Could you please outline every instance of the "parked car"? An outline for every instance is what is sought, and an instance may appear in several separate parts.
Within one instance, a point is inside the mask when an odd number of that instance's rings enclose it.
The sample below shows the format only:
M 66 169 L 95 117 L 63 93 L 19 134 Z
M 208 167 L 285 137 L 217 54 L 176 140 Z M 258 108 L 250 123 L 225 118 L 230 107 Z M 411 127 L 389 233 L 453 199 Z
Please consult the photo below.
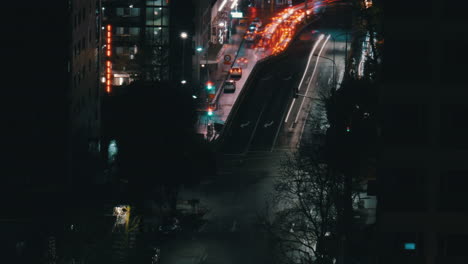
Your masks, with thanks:
M 261 27 L 262 26 L 262 22 L 261 21 L 258 17 L 254 19 L 252 23 L 253 24 L 257 26 L 257 27 Z
M 257 28 L 258 27 L 254 24 L 253 24 L 249 25 L 249 26 L 247 30 L 247 33 L 255 33 L 255 32 Z
M 240 57 L 242 58 L 238 58 L 236 62 L 239 67 L 242 68 L 247 68 L 248 66 L 248 59 L 245 57 Z
M 245 36 L 245 40 L 249 42 L 253 42 L 255 38 L 255 37 L 254 33 L 250 32 L 248 32 Z
M 236 81 L 241 79 L 242 75 L 242 69 L 239 67 L 234 67 L 232 68 L 231 68 L 229 72 L 230 72 L 230 77 L 231 79 Z
M 236 84 L 234 80 L 227 80 L 224 84 L 223 89 L 225 94 L 226 93 L 234 93 L 236 89 Z

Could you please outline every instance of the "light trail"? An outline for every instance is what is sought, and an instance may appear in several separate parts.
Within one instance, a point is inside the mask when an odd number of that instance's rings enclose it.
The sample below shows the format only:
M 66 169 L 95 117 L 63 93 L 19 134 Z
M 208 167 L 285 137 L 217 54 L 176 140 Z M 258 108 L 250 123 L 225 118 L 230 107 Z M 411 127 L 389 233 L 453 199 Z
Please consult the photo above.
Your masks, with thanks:
M 227 2 L 227 0 L 224 0 L 221 4 L 219 8 L 218 7 L 218 11 L 221 11 L 224 7 Z
M 318 41 L 314 44 L 313 48 L 310 53 L 308 58 L 308 62 L 305 69 L 304 73 L 302 77 L 299 85 L 297 90 L 300 91 L 301 86 L 307 73 L 310 63 L 312 57 L 314 52 L 317 47 L 317 46 L 323 38 L 324 36 L 325 35 L 321 34 L 318 39 Z M 294 105 L 296 98 L 294 98 L 287 115 L 285 121 L 285 123 L 287 123 L 291 111 Z
M 331 35 L 328 35 L 328 36 L 325 41 L 324 41 L 317 57 L 316 63 L 314 67 L 314 69 L 311 76 L 311 80 L 313 80 L 314 75 L 316 71 L 318 63 L 320 59 L 321 54 L 329 39 Z M 299 108 L 299 110 L 296 116 L 294 123 L 297 123 L 299 116 L 302 110 L 302 109 L 305 99 L 304 100 L 303 99 Z M 305 95 L 307 95 L 309 90 L 310 86 L 311 83 L 309 83 L 306 90 Z

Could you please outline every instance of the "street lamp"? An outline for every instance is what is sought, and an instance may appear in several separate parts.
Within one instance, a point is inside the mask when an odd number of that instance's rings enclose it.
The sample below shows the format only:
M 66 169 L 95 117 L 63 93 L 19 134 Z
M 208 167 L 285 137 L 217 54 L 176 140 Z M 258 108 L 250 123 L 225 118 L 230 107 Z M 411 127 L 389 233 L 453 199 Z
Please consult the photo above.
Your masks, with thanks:
M 182 79 L 183 79 L 181 83 L 184 84 L 185 84 L 186 81 L 185 80 L 184 70 L 185 66 L 184 67 L 185 57 L 185 39 L 189 38 L 188 37 L 188 34 L 186 32 L 182 32 L 181 31 L 180 36 L 182 39 L 183 44 L 182 51 Z
M 314 56 L 329 60 L 333 63 L 333 67 L 332 76 L 334 84 L 333 86 L 336 91 L 336 78 L 335 71 L 336 67 L 335 60 L 324 56 L 319 56 L 315 54 L 312 56 Z

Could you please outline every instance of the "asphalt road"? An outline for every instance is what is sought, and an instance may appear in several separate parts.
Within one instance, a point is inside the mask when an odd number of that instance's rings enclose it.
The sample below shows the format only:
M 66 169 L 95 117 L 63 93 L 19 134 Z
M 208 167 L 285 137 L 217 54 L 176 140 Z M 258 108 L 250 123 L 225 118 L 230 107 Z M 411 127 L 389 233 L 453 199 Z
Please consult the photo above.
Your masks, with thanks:
M 343 76 L 344 68 L 345 42 L 344 27 L 346 19 L 351 19 L 346 7 L 341 6 L 327 11 L 320 20 L 308 26 L 296 40 L 292 42 L 285 56 L 278 59 L 273 59 L 261 68 L 250 86 L 244 87 L 246 94 L 238 111 L 231 122 L 231 126 L 223 142 L 220 152 L 231 154 L 244 154 L 250 151 L 271 151 L 275 148 L 284 149 L 295 149 L 299 145 L 306 127 L 311 130 L 307 121 L 313 107 L 313 100 L 320 101 L 322 93 L 330 90 L 335 81 L 339 84 Z M 296 88 L 303 96 L 293 99 Z M 314 56 L 309 56 L 314 45 Z M 289 113 L 290 115 L 288 122 L 284 122 Z M 327 39 L 328 34 L 332 36 Z M 321 34 L 323 38 L 319 40 Z
M 307 62 L 303 54 L 312 42 L 312 38 L 291 43 L 291 51 L 287 56 L 273 62 L 265 65 L 259 71 L 257 76 L 249 87 L 244 87 L 246 94 L 238 111 L 232 122 L 230 131 L 226 135 L 221 151 L 222 153 L 238 154 L 245 153 L 249 150 L 271 150 L 274 141 L 283 116 L 292 94 L 294 86 L 301 77 L 300 73 Z
M 343 16 L 338 12 L 330 12 L 330 19 L 323 19 L 318 24 L 310 26 L 298 40 L 292 43 L 288 56 L 265 65 L 260 71 L 250 87 L 245 87 L 247 93 L 236 115 L 232 121 L 231 129 L 225 139 L 217 160 L 218 175 L 209 181 L 192 189 L 181 192 L 181 199 L 199 198 L 201 204 L 212 210 L 205 216 L 206 224 L 196 232 L 182 234 L 165 244 L 162 250 L 161 264 L 183 263 L 234 264 L 275 263 L 276 255 L 266 233 L 258 227 L 257 215 L 262 213 L 266 202 L 270 200 L 269 195 L 273 191 L 274 178 L 279 175 L 280 164 L 287 154 L 294 150 L 298 142 L 308 137 L 301 132 L 312 125 L 307 122 L 310 111 L 302 111 L 299 115 L 300 122 L 295 126 L 293 136 L 284 121 L 287 111 L 292 103 L 293 93 L 303 76 L 311 49 L 320 34 L 312 33 L 312 30 L 326 31 L 332 29 L 336 35 Z M 300 94 L 308 88 L 312 96 L 317 87 L 328 86 L 332 70 L 329 60 L 320 60 L 314 77 L 300 88 Z M 331 57 L 332 46 L 330 41 L 324 48 L 322 56 Z M 343 66 L 338 61 L 343 52 L 335 52 L 335 58 L 338 68 Z M 302 105 L 305 110 L 310 110 L 313 100 L 309 100 Z M 296 106 L 296 111 L 291 115 L 296 115 L 300 107 Z M 309 63 L 314 65 L 316 57 Z M 337 48 L 342 48 L 337 40 Z M 312 74 L 310 69 L 306 74 Z M 327 12 L 322 15 L 327 16 Z

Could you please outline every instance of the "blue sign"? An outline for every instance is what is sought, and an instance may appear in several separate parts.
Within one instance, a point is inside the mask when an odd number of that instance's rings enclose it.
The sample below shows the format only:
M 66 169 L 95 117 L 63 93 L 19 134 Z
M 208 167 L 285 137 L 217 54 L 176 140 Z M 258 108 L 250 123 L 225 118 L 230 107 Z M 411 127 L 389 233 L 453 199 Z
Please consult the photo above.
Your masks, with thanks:
M 415 250 L 416 248 L 416 244 L 414 243 L 405 243 L 404 245 L 404 249 L 407 250 Z

